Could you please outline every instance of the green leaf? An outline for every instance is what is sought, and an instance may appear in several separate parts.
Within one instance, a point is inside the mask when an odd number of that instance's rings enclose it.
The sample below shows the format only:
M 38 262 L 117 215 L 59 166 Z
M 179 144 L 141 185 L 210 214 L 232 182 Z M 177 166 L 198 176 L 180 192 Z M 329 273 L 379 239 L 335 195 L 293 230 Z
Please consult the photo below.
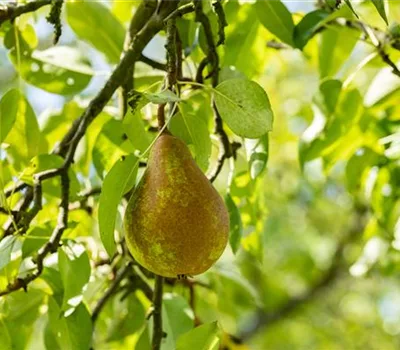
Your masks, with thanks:
M 6 266 L 7 266 L 11 259 L 11 252 L 13 251 L 14 245 L 16 241 L 16 237 L 12 236 L 8 236 L 3 238 L 0 242 L 0 270 L 1 270 Z
M 103 178 L 105 173 L 109 171 L 118 159 L 134 151 L 133 147 L 124 131 L 124 127 L 122 121 L 111 119 L 105 123 L 97 137 L 92 151 L 93 163 L 96 170 L 101 179 Z
M 231 196 L 228 194 L 225 198 L 225 202 L 229 213 L 230 223 L 230 231 L 229 242 L 232 249 L 233 253 L 236 253 L 240 246 L 240 242 L 242 237 L 243 231 L 243 227 L 239 209 L 238 209 Z
M 321 34 L 321 42 L 319 46 L 319 68 L 321 78 L 329 76 L 335 76 L 341 67 L 349 58 L 350 53 L 352 52 L 359 38 L 360 33 L 356 33 L 351 29 L 345 27 L 343 28 L 326 29 Z
M 78 118 L 82 113 L 84 109 L 75 101 L 73 100 L 64 104 L 62 110 L 50 110 L 40 115 L 39 122 L 41 131 L 43 135 L 46 139 L 49 145 L 49 149 L 53 149 L 56 144 L 66 134 L 74 120 Z
M 232 130 L 236 134 L 248 138 L 258 138 L 267 132 L 272 130 L 273 114 L 267 94 L 260 85 L 252 81 L 244 79 L 231 79 L 223 82 L 214 89 L 214 97 L 217 108 L 222 118 Z
M 49 267 L 45 267 L 42 274 L 41 275 L 41 279 L 43 279 L 48 285 L 51 288 L 52 292 L 52 296 L 55 300 L 57 303 L 59 307 L 61 307 L 63 303 L 64 291 L 63 283 L 61 277 L 60 272 L 54 268 Z
M 330 13 L 323 10 L 316 10 L 306 14 L 296 26 L 294 29 L 294 34 L 293 34 L 295 46 L 301 50 L 302 50 L 311 38 L 315 35 L 316 31 L 320 26 L 322 21 L 328 17 Z
M 83 2 L 66 2 L 67 17 L 67 21 L 79 38 L 88 42 L 107 57 L 110 62 L 114 63 L 118 63 L 123 48 L 125 32 L 124 28 L 120 22 L 113 15 L 106 6 L 98 2 L 88 1 Z
M 146 313 L 142 303 L 140 301 L 135 294 L 131 293 L 129 297 L 121 301 L 118 296 L 115 296 L 111 315 L 117 314 L 119 317 L 110 319 L 104 318 L 111 321 L 110 327 L 108 329 L 106 340 L 107 342 L 116 341 L 120 341 L 126 337 L 138 331 L 144 324 L 146 320 Z
M 362 185 L 364 179 L 363 174 L 373 166 L 378 164 L 379 161 L 385 161 L 384 157 L 378 154 L 369 148 L 361 148 L 351 157 L 347 163 L 346 168 L 346 178 L 347 186 L 350 191 L 356 191 L 360 189 Z
M 83 292 L 89 280 L 91 269 L 88 255 L 83 245 L 74 243 L 68 240 L 67 244 L 62 246 L 58 251 L 58 265 L 64 288 L 64 293 L 62 307 L 65 317 L 72 313 L 82 301 L 83 297 Z
M 13 350 L 12 341 L 6 324 L 1 316 L 0 317 L 0 332 L 1 346 L 3 350 Z
M 204 324 L 186 333 L 179 337 L 177 343 L 176 350 L 185 350 L 189 349 L 194 350 L 213 350 L 218 348 L 219 341 L 218 334 L 219 329 L 218 328 L 217 322 L 210 323 Z
M 65 46 L 56 46 L 43 51 L 34 51 L 24 50 L 18 58 L 18 52 L 15 48 L 11 49 L 9 55 L 12 63 L 21 76 L 30 84 L 49 92 L 64 95 L 71 95 L 76 94 L 83 90 L 89 83 L 93 74 L 89 63 L 78 50 Z
M 41 140 L 41 136 L 37 120 L 33 110 L 26 98 L 19 93 L 19 98 L 16 102 L 17 113 L 15 122 L 13 127 L 4 140 L 5 143 L 9 144 L 9 147 L 6 152 L 11 159 L 10 161 L 18 171 L 20 169 L 30 161 L 30 159 L 40 152 Z
M 99 204 L 98 215 L 100 235 L 103 244 L 109 256 L 112 257 L 116 249 L 115 245 L 114 236 L 115 223 L 118 205 L 123 195 L 132 189 L 135 183 L 138 166 L 138 158 L 133 155 L 129 155 L 116 162 L 114 166 L 106 176 L 103 183 L 102 190 L 99 200 Z
M 358 14 L 356 13 L 353 6 L 352 5 L 351 1 L 349 0 L 344 0 L 347 5 L 356 17 L 359 18 Z
M 173 345 L 175 345 L 178 338 L 183 334 L 191 330 L 194 326 L 194 316 L 193 312 L 187 302 L 185 298 L 177 294 L 165 293 L 163 296 L 163 329 L 165 329 L 170 339 Z
M 271 0 L 257 0 L 256 4 L 255 4 L 259 18 L 261 22 L 271 33 L 275 35 L 281 40 L 289 45 L 293 46 L 293 37 L 294 23 L 291 14 L 284 4 L 279 0 L 269 1 Z
M 225 49 L 223 54 L 222 60 L 224 68 L 228 68 L 235 69 L 236 72 L 250 78 L 263 71 L 265 62 L 264 54 L 265 46 L 265 40 L 263 36 L 259 34 L 261 27 L 260 22 L 256 20 L 257 14 L 256 9 L 252 4 L 240 5 L 235 1 L 227 3 L 225 7 L 226 15 L 229 16 L 228 20 L 230 31 L 227 37 L 224 45 Z M 220 82 L 226 80 L 221 71 Z
M 125 132 L 132 144 L 134 148 L 142 152 L 144 152 L 150 145 L 151 141 L 148 133 L 146 132 L 143 120 L 142 119 L 140 110 L 146 103 L 143 98 L 135 107 L 135 109 L 129 109 L 123 120 L 123 127 Z
M 22 291 L 18 291 L 7 296 L 0 304 L 0 316 L 6 324 L 8 329 L 8 332 L 12 342 L 12 349 L 16 349 L 20 350 L 27 349 L 31 338 L 37 336 L 34 332 L 34 325 L 39 317 L 40 313 L 39 309 L 45 300 L 45 294 L 41 291 L 31 286 L 28 293 Z M 1 347 L 3 350 L 2 343 L 3 339 L 1 338 Z
M 372 2 L 374 5 L 376 9 L 381 17 L 385 22 L 388 26 L 388 20 L 385 9 L 385 5 L 384 0 L 372 0 Z
M 207 123 L 187 104 L 181 104 L 180 109 L 181 113 L 183 122 L 186 127 L 187 131 L 190 136 L 191 143 L 194 145 L 195 155 L 195 159 L 200 168 L 204 171 L 208 170 L 209 160 L 211 153 L 211 141 Z
M 73 313 L 68 315 L 62 314 L 61 310 L 53 297 L 49 297 L 49 320 L 48 325 L 56 340 L 60 349 L 63 350 L 86 350 L 90 348 L 92 333 L 92 324 L 89 312 L 84 304 L 80 303 Z
M 268 134 L 264 134 L 259 140 L 255 139 L 245 139 L 245 145 L 247 156 L 248 162 L 249 160 L 250 175 L 252 179 L 256 179 L 264 170 L 267 164 L 269 152 L 269 139 Z
M 43 246 L 48 240 L 52 232 L 52 228 L 48 225 L 43 225 L 37 226 L 30 227 L 26 234 L 24 235 L 24 239 L 22 247 L 22 258 L 26 258 L 28 256 L 32 253 L 39 250 L 39 248 Z
M 313 101 L 327 117 L 332 114 L 333 114 L 336 108 L 342 87 L 342 82 L 339 80 L 331 79 L 327 79 L 320 84 L 318 93 L 314 96 Z
M 5 94 L 0 101 L 0 145 L 7 136 L 15 122 L 18 110 L 18 105 L 20 97 L 20 92 L 16 89 L 11 89 Z

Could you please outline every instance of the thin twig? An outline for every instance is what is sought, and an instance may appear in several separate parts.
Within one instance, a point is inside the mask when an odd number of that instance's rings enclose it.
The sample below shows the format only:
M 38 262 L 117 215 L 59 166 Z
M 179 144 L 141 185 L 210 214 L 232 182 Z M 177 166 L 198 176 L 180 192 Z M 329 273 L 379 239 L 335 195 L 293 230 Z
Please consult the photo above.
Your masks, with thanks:
M 162 307 L 163 285 L 163 277 L 156 275 L 155 278 L 154 296 L 153 303 L 153 309 L 152 313 L 153 319 L 153 329 L 152 346 L 152 350 L 160 350 L 161 346 L 161 342 L 164 336 L 162 325 Z
M 8 4 L 3 7 L 0 7 L 0 25 L 7 20 L 13 20 L 17 17 L 23 14 L 36 11 L 42 7 L 51 4 L 51 0 L 37 0 L 35 1 L 29 2 L 23 5 L 17 5 L 13 3 Z
M 164 63 L 159 62 L 147 57 L 142 54 L 139 59 L 139 61 L 146 64 L 155 69 L 157 69 L 162 71 L 166 71 L 167 69 L 167 65 Z

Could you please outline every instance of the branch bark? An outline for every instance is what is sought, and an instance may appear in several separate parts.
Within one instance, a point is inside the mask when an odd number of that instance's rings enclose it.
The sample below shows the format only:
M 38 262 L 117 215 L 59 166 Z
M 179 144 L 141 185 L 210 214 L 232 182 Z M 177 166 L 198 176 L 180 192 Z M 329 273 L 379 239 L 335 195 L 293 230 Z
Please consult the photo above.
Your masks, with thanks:
M 153 303 L 153 310 L 152 314 L 153 318 L 153 329 L 152 346 L 152 350 L 160 350 L 162 338 L 164 337 L 164 333 L 162 327 L 162 306 L 163 284 L 163 277 L 156 275 L 155 280 L 154 296 Z
M 6 5 L 2 8 L 0 6 L 0 25 L 7 20 L 13 20 L 17 17 L 23 14 L 36 11 L 42 7 L 51 4 L 52 0 L 37 0 L 35 1 L 29 2 L 23 5 L 16 5 L 12 3 Z

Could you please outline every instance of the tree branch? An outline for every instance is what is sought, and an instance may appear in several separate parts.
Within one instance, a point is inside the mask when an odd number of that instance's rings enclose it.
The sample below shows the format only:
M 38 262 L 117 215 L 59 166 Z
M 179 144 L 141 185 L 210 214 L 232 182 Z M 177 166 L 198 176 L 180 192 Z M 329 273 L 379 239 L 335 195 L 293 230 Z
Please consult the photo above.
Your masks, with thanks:
M 68 224 L 68 214 L 70 181 L 68 175 L 68 169 L 64 169 L 60 171 L 61 181 L 61 200 L 57 223 L 57 224 L 50 237 L 47 243 L 39 249 L 37 257 L 33 260 L 36 265 L 36 270 L 22 278 L 17 278 L 7 286 L 4 290 L 0 290 L 0 296 L 5 295 L 17 290 L 22 289 L 27 290 L 27 285 L 41 275 L 44 267 L 44 259 L 51 253 L 56 252 L 59 246 L 62 235 Z M 40 192 L 41 188 L 40 186 L 36 187 L 36 191 Z M 36 197 L 34 200 L 39 201 Z M 42 178 L 46 178 L 44 174 Z
M 157 0 L 149 0 L 147 1 L 142 1 L 138 7 L 130 22 L 128 30 L 125 37 L 123 55 L 125 55 L 133 41 L 136 36 L 139 32 L 144 27 L 146 23 L 151 17 L 154 13 L 157 7 Z M 127 111 L 128 105 L 128 94 L 134 87 L 134 79 L 135 61 L 133 61 L 128 69 L 126 73 L 126 79 L 121 86 L 120 106 L 121 110 L 121 118 L 125 118 L 124 117 Z
M 147 57 L 143 55 L 141 55 L 139 59 L 139 61 L 148 65 L 155 69 L 161 70 L 162 71 L 166 71 L 167 69 L 167 65 L 164 63 L 159 62 Z
M 23 14 L 36 11 L 42 7 L 51 4 L 52 0 L 36 0 L 22 5 L 18 5 L 11 3 L 0 8 L 0 25 L 7 20 L 13 21 L 17 17 Z
M 162 338 L 164 337 L 164 333 L 162 327 L 162 307 L 163 285 L 163 277 L 156 275 L 155 278 L 154 299 L 153 300 L 153 309 L 152 313 L 153 319 L 153 329 L 152 346 L 152 350 L 160 350 Z

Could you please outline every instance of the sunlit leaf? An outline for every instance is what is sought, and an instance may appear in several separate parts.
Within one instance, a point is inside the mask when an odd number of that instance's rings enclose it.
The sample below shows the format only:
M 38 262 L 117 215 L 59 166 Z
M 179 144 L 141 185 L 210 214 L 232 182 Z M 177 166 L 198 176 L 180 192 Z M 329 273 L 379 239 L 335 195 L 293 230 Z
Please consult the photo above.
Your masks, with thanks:
M 216 321 L 212 323 L 204 324 L 184 334 L 179 337 L 177 343 L 176 350 L 185 350 L 189 348 L 192 350 L 213 350 L 218 348 L 219 341 L 218 334 L 218 326 Z
M 17 116 L 19 100 L 20 98 L 20 94 L 18 90 L 12 89 L 7 92 L 0 100 L 0 145 L 6 137 L 9 132 L 14 124 Z
M 68 350 L 72 349 L 81 350 L 86 350 L 90 348 L 90 346 L 92 335 L 92 324 L 89 312 L 84 304 L 80 303 L 73 313 L 67 316 L 61 313 L 61 310 L 54 298 L 49 297 L 49 327 L 61 350 Z
M 109 171 L 115 163 L 121 157 L 126 155 L 129 153 L 134 151 L 133 147 L 124 131 L 124 127 L 122 121 L 111 119 L 105 123 L 97 137 L 92 152 L 94 166 L 99 176 L 103 178 L 105 173 Z
M 19 98 L 16 102 L 16 108 L 17 112 L 15 122 L 12 129 L 8 134 L 4 141 L 5 143 L 9 144 L 8 153 L 14 166 L 18 169 L 27 164 L 29 160 L 40 152 L 42 137 L 40 133 L 38 123 L 34 112 L 27 99 L 19 93 Z
M 105 178 L 103 183 L 102 190 L 99 201 L 99 224 L 100 236 L 104 246 L 109 256 L 112 257 L 116 248 L 114 238 L 115 223 L 118 205 L 121 200 L 122 196 L 128 192 L 133 187 L 135 183 L 138 166 L 138 158 L 133 155 L 129 155 L 118 161 L 115 164 Z
M 272 131 L 273 114 L 267 94 L 258 84 L 252 81 L 243 79 L 233 79 L 225 81 L 218 85 L 214 92 L 215 103 L 222 118 L 232 130 L 237 135 L 249 138 L 257 138 L 269 131 Z
M 376 9 L 381 17 L 385 22 L 388 26 L 388 19 L 386 13 L 384 0 L 372 0 L 372 2 L 374 5 Z
M 110 62 L 115 63 L 119 61 L 123 46 L 125 33 L 124 27 L 122 25 L 114 16 L 107 7 L 100 3 L 91 1 L 80 2 L 66 2 L 67 17 L 67 21 L 79 38 L 88 42 L 101 52 L 106 55 Z M 84 12 L 85 16 L 81 16 Z
M 230 221 L 230 229 L 229 242 L 233 252 L 236 253 L 240 245 L 240 241 L 242 237 L 243 231 L 243 227 L 241 219 L 240 212 L 235 203 L 229 194 L 225 198 L 225 202 L 229 213 Z
M 342 28 L 338 29 L 326 29 L 321 34 L 321 39 L 319 55 L 320 78 L 328 76 L 334 76 L 349 57 L 349 53 L 351 53 L 357 43 L 360 34 L 348 28 Z M 339 41 L 341 45 L 338 45 Z
M 21 53 L 14 48 L 10 51 L 10 58 L 16 69 L 23 78 L 29 83 L 33 85 L 49 92 L 65 95 L 75 94 L 83 90 L 89 83 L 93 74 L 88 62 L 79 51 L 73 48 L 65 46 L 56 46 L 43 51 L 32 51 L 26 50 Z
M 275 35 L 281 40 L 290 45 L 293 45 L 293 35 L 294 25 L 291 13 L 288 10 L 284 4 L 279 0 L 274 1 L 264 0 L 257 0 L 256 7 L 259 18 L 261 22 L 271 33 Z
M 84 289 L 89 280 L 91 268 L 88 255 L 83 245 L 74 243 L 68 240 L 67 244 L 62 247 L 58 250 L 58 265 L 64 288 L 63 304 L 61 308 L 65 316 L 74 312 L 78 305 L 82 302 Z
M 302 19 L 296 26 L 294 29 L 294 42 L 297 48 L 302 50 L 309 40 L 314 36 L 322 21 L 329 16 L 329 12 L 322 10 L 316 10 L 306 14 Z

